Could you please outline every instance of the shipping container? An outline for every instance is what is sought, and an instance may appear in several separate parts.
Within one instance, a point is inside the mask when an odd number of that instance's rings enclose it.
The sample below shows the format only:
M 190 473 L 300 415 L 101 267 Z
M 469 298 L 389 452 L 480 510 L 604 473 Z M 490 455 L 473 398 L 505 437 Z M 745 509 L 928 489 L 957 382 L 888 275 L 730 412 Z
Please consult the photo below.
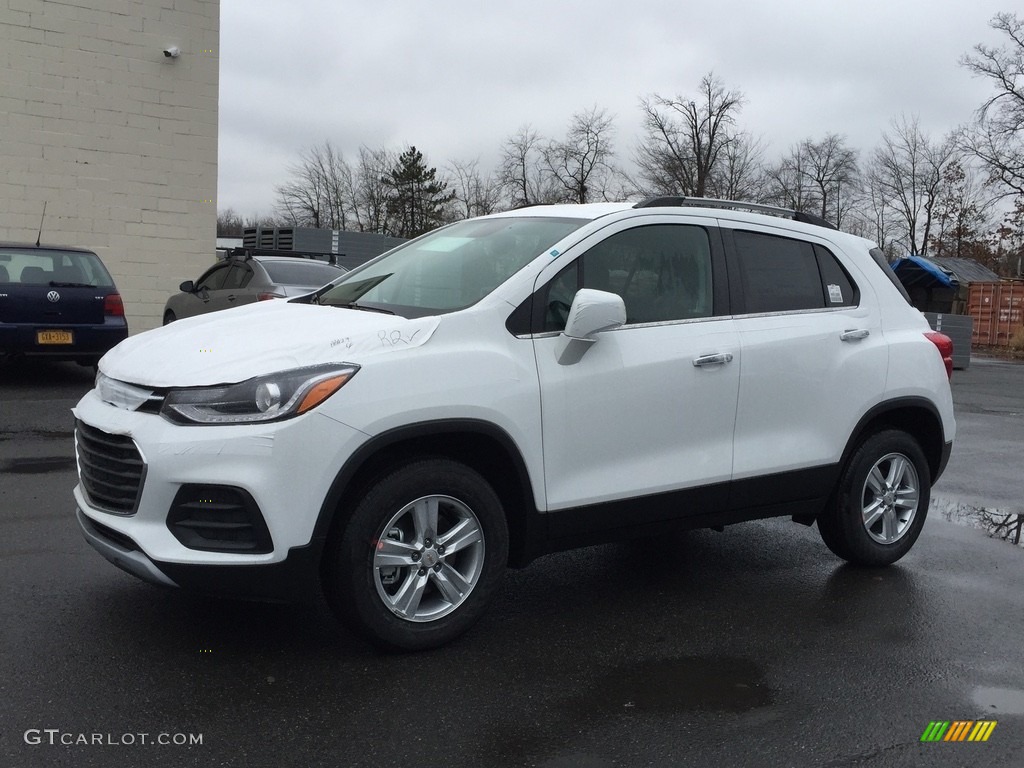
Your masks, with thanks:
M 974 345 L 991 346 L 1008 346 L 1015 335 L 1024 329 L 1024 282 L 1014 281 L 1005 281 L 996 283 L 971 283 L 968 304 L 968 313 L 974 320 L 972 340 Z

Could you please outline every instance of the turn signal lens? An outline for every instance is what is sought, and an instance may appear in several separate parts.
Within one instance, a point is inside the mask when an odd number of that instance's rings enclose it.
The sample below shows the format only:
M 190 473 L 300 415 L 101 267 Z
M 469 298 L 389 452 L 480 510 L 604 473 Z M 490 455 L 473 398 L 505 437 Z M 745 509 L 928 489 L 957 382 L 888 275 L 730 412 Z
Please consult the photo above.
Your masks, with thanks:
M 297 409 L 297 413 L 301 414 L 315 407 L 325 400 L 344 385 L 353 374 L 351 373 L 346 373 L 322 381 L 313 386 L 305 395 Z

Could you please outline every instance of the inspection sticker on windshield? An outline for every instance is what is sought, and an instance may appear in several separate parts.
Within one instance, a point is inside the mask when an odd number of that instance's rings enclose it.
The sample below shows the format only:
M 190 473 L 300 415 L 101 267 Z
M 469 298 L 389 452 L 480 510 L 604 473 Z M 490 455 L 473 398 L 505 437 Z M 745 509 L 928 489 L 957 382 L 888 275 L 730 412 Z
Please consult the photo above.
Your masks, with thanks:
M 831 303 L 843 303 L 842 289 L 839 285 L 831 284 L 827 286 L 829 297 Z

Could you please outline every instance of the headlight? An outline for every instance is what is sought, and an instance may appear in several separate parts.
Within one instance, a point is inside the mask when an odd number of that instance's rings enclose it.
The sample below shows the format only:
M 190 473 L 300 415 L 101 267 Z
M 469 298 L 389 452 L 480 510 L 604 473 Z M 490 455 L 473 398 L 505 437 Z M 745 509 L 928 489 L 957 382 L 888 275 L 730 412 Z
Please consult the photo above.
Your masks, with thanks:
M 268 422 L 290 418 L 311 410 L 336 392 L 359 370 L 359 365 L 334 363 L 290 370 L 253 378 L 236 384 L 208 387 L 171 390 L 166 396 L 160 415 L 178 424 L 240 424 Z

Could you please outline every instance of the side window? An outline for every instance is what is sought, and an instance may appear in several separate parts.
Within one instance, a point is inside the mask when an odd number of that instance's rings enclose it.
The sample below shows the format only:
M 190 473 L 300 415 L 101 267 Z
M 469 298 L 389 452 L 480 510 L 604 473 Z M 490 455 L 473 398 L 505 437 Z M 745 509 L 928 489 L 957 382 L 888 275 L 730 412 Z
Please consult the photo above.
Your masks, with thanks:
M 713 304 L 711 254 L 708 234 L 703 228 L 690 225 L 649 225 L 619 232 L 598 243 L 556 275 L 541 292 L 545 332 L 564 329 L 568 310 L 579 286 L 612 292 L 622 297 L 626 306 L 627 324 L 661 322 L 711 316 Z
M 239 289 L 245 287 L 253 275 L 251 268 L 247 265 L 239 263 L 235 263 L 231 267 L 222 287 L 225 289 Z
M 747 313 L 759 313 L 821 308 L 827 305 L 817 259 L 812 244 L 798 240 L 759 233 L 737 230 L 733 232 L 737 253 L 740 279 Z
M 229 264 L 218 264 L 205 273 L 197 283 L 196 290 L 215 290 L 220 289 L 223 285 L 227 275 Z
M 826 306 L 856 306 L 859 301 L 859 292 L 849 276 L 834 255 L 827 249 L 815 243 L 814 250 L 816 255 L 825 293 Z

